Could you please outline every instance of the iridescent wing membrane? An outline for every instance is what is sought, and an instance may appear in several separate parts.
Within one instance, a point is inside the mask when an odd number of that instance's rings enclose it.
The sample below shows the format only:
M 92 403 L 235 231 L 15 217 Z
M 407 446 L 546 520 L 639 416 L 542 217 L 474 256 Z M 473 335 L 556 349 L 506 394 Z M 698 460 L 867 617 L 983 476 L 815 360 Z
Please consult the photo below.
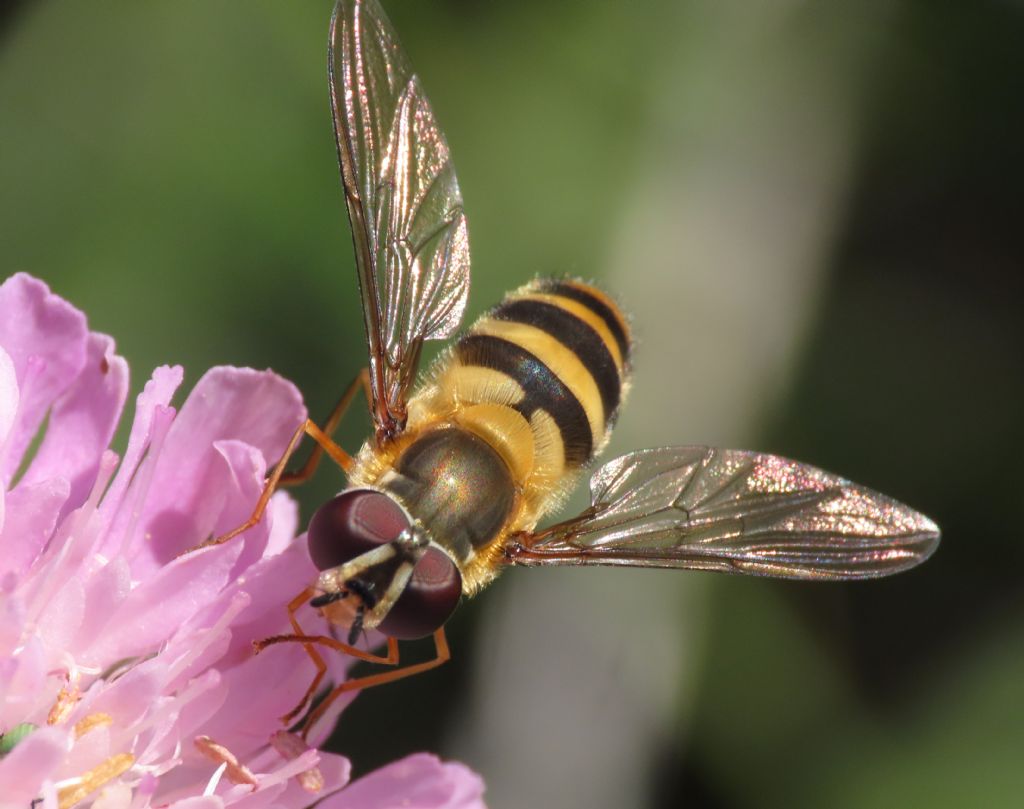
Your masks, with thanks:
M 379 441 L 394 437 L 404 428 L 406 395 L 414 379 L 423 340 L 448 338 L 460 325 L 468 294 L 470 264 L 467 229 L 460 192 L 447 145 L 420 84 L 389 21 L 376 0 L 339 0 L 332 17 L 329 47 L 330 86 L 340 165 L 352 230 L 368 345 L 374 416 Z
M 591 480 L 592 506 L 583 515 L 530 536 L 516 538 L 506 550 L 510 562 L 517 564 L 594 564 L 702 569 L 795 579 L 855 579 L 890 575 L 921 563 L 936 549 L 939 539 L 938 527 L 926 517 L 885 496 L 808 465 L 766 454 L 702 447 L 671 447 L 643 450 L 612 460 L 599 469 Z

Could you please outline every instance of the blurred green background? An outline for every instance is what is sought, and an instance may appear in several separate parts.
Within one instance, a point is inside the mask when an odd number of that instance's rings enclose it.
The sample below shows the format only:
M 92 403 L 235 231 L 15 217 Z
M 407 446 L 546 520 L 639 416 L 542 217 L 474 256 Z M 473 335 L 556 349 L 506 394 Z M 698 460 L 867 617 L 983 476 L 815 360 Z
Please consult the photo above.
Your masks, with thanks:
M 599 279 L 622 298 L 639 334 L 635 388 L 612 447 L 702 442 L 767 450 L 813 462 L 902 499 L 937 519 L 945 535 L 937 555 L 922 568 L 891 580 L 851 585 L 807 585 L 650 571 L 512 571 L 449 623 L 455 661 L 440 670 L 360 697 L 343 718 L 334 744 L 362 771 L 420 748 L 459 758 L 485 774 L 493 807 L 739 807 L 1012 806 L 1024 795 L 1024 545 L 1021 527 L 1024 378 L 1021 214 L 1024 183 L 1024 6 L 1017 2 L 560 2 L 396 2 L 386 4 L 448 135 L 465 197 L 474 257 L 472 316 L 536 273 L 572 273 Z M 299 384 L 314 415 L 324 414 L 364 360 L 350 245 L 330 125 L 324 56 L 330 2 L 41 0 L 5 4 L 0 15 L 0 250 L 4 273 L 30 271 L 87 312 L 93 327 L 115 336 L 139 387 L 156 364 L 182 362 L 191 381 L 219 362 L 273 368 Z M 299 495 L 306 515 L 342 481 L 327 468 Z M 361 415 L 344 425 L 341 443 L 355 449 L 369 426 Z

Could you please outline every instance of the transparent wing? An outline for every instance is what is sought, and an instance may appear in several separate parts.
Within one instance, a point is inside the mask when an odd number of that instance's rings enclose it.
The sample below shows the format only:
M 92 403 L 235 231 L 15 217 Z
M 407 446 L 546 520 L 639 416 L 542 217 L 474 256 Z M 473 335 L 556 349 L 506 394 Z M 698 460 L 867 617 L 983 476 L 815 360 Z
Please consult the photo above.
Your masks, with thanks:
M 592 506 L 579 517 L 529 536 L 515 538 L 505 550 L 511 563 L 529 565 L 556 564 L 595 564 L 703 569 L 794 579 L 851 579 L 883 576 L 905 570 L 924 561 L 937 547 L 940 532 L 934 522 L 890 498 L 813 467 L 768 454 L 701 447 L 672 447 L 639 451 L 608 462 L 591 479 Z
M 420 84 L 378 0 L 339 0 L 332 17 L 329 50 L 330 87 L 341 171 L 352 230 L 369 350 L 370 373 L 378 440 L 394 437 L 404 428 L 406 395 L 414 379 L 422 341 L 449 337 L 459 326 L 467 301 L 470 265 L 467 229 L 460 192 L 447 145 Z

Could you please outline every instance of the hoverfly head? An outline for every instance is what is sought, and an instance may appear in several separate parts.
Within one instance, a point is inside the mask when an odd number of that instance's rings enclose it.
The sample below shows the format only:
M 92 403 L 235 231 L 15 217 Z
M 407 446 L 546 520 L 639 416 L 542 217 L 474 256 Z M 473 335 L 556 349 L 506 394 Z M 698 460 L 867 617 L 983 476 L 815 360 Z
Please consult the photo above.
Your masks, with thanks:
M 308 543 L 311 559 L 321 572 L 316 585 L 321 593 L 311 601 L 332 623 L 349 628 L 350 645 L 364 629 L 376 628 L 385 634 L 398 639 L 412 639 L 429 635 L 446 621 L 457 604 L 461 591 L 461 574 L 452 559 L 431 541 L 426 531 L 414 521 L 392 496 L 373 489 L 353 489 L 341 493 L 321 507 L 310 522 Z

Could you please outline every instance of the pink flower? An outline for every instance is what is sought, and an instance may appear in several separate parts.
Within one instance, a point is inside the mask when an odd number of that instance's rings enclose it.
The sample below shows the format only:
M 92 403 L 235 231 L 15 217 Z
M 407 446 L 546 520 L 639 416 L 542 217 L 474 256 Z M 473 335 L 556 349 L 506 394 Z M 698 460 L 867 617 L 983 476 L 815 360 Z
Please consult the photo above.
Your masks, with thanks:
M 299 515 L 292 499 L 276 493 L 264 520 L 238 540 L 178 558 L 180 552 L 243 522 L 261 489 L 267 461 L 278 458 L 305 411 L 297 389 L 273 373 L 223 367 L 206 373 L 178 412 L 169 403 L 183 376 L 180 367 L 159 367 L 139 395 L 123 460 L 108 448 L 128 393 L 128 368 L 109 337 L 88 331 L 85 316 L 29 276 L 16 275 L 0 285 L 0 733 L 0 808 L 95 806 L 107 809 L 258 807 L 390 807 L 482 807 L 482 783 L 472 771 L 422 754 L 394 763 L 347 786 L 350 766 L 343 757 L 303 746 L 281 730 L 279 718 L 300 700 L 314 672 L 300 645 L 285 644 L 254 657 L 251 642 L 286 630 L 285 604 L 315 575 L 302 538 L 294 539 Z M 316 745 L 326 739 L 346 701 L 309 734 Z M 348 660 L 335 655 L 331 675 L 343 679 Z

